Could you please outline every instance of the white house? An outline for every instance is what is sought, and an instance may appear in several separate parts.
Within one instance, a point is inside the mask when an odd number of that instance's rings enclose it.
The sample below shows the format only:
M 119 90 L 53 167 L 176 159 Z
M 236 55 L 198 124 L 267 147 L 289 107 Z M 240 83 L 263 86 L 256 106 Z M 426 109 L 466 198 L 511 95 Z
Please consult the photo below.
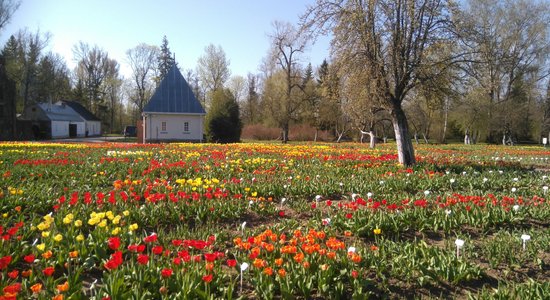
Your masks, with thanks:
M 178 68 L 174 65 L 165 76 L 149 101 L 145 106 L 142 113 L 143 139 L 143 143 L 152 142 L 187 141 L 199 142 L 203 140 L 204 128 L 204 117 L 206 113 L 204 109 L 181 74 Z
M 85 124 L 85 136 L 101 136 L 101 120 L 93 114 L 78 102 L 70 101 L 59 101 L 55 104 L 61 105 L 65 104 L 74 110 L 81 118 Z
M 21 119 L 26 120 L 30 120 L 32 123 L 32 128 L 35 138 L 57 138 L 80 137 L 85 136 L 85 123 L 81 116 L 68 106 L 64 104 L 39 103 L 33 105 L 27 106 L 22 114 Z

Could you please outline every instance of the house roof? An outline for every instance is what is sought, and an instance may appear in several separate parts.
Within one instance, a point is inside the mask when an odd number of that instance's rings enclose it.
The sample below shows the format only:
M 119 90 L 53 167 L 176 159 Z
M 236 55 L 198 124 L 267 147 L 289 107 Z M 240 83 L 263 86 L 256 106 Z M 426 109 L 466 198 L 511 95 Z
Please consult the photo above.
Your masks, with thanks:
M 177 67 L 174 65 L 162 80 L 159 86 L 149 101 L 143 109 L 143 113 L 170 113 L 193 114 L 206 114 L 205 110 L 195 96 L 193 92 Z
M 74 101 L 60 101 L 57 103 L 61 103 L 60 102 L 65 104 L 71 108 L 85 120 L 88 121 L 101 121 L 101 120 L 79 103 Z
M 73 110 L 73 109 L 66 105 L 54 104 L 44 103 L 40 103 L 36 105 L 38 105 L 44 112 L 49 120 L 54 121 L 62 121 L 79 122 L 83 122 L 83 120 L 78 113 Z

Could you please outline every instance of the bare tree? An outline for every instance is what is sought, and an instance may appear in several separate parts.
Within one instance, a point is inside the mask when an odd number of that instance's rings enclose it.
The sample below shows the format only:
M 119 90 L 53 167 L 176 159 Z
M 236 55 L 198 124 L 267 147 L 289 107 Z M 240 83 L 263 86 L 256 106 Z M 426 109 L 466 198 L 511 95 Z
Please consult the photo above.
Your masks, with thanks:
M 13 0 L 0 0 L 0 30 L 2 30 L 6 24 L 7 25 L 10 21 L 12 16 L 19 7 L 21 3 L 21 1 Z
M 288 138 L 290 123 L 295 117 L 302 103 L 303 98 L 294 94 L 301 89 L 301 80 L 300 69 L 298 64 L 300 55 L 304 52 L 306 45 L 306 40 L 300 32 L 289 23 L 277 22 L 273 22 L 274 32 L 270 35 L 272 48 L 269 57 L 272 62 L 282 70 L 284 78 L 284 90 L 278 106 L 281 110 L 278 116 L 277 122 L 282 131 L 281 141 L 284 143 L 288 142 Z
M 157 78 L 157 58 L 159 55 L 159 49 L 157 46 L 149 45 L 142 43 L 126 52 L 127 60 L 132 71 L 132 79 L 133 91 L 130 97 L 131 101 L 135 104 L 139 112 L 141 112 L 146 102 L 151 96 L 155 86 L 154 78 Z
M 513 124 L 514 116 L 528 114 L 522 102 L 524 97 L 513 97 L 519 95 L 513 92 L 524 81 L 536 82 L 548 76 L 548 70 L 542 70 L 541 66 L 545 65 L 550 49 L 550 43 L 548 33 L 548 25 L 550 21 L 550 7 L 547 0 L 468 0 L 465 5 L 463 10 L 459 11 L 456 18 L 464 52 L 469 54 L 462 65 L 464 72 L 472 79 L 470 90 L 479 95 L 478 107 L 486 107 L 485 133 L 488 141 L 493 142 L 498 140 L 497 136 L 507 131 L 511 133 L 518 130 Z
M 119 70 L 120 66 L 116 60 L 108 59 L 108 65 L 106 71 L 106 76 L 103 82 L 103 89 L 105 94 L 106 100 L 106 105 L 109 111 L 109 128 L 111 133 L 118 132 L 122 129 L 120 123 L 118 128 L 115 131 L 115 124 L 117 112 L 120 114 L 120 106 L 122 91 L 121 86 L 122 88 L 123 81 L 119 74 Z
M 408 94 L 421 80 L 418 71 L 426 63 L 425 50 L 438 40 L 446 38 L 448 16 L 446 4 L 441 0 L 387 0 L 373 1 L 351 0 L 317 0 L 315 5 L 309 7 L 302 19 L 304 27 L 315 33 L 323 33 L 329 30 L 333 33 L 332 49 L 333 55 L 340 57 L 343 62 L 348 61 L 343 67 L 355 68 L 358 57 L 370 78 L 369 84 L 373 84 L 380 103 L 390 113 L 396 138 L 399 162 L 407 166 L 415 163 L 414 151 L 405 114 L 402 105 Z
M 205 48 L 205 54 L 198 59 L 197 69 L 197 73 L 200 81 L 207 93 L 210 93 L 216 90 L 223 88 L 229 78 L 231 73 L 229 69 L 230 62 L 227 58 L 221 46 L 216 47 L 212 43 Z
M 105 96 L 102 86 L 103 82 L 108 75 L 110 60 L 107 53 L 103 50 L 96 46 L 91 47 L 87 44 L 81 41 L 73 47 L 73 55 L 78 64 L 77 63 L 76 71 L 77 81 L 80 81 L 83 86 L 84 99 L 82 99 L 86 107 L 95 113 L 98 114 L 104 106 Z

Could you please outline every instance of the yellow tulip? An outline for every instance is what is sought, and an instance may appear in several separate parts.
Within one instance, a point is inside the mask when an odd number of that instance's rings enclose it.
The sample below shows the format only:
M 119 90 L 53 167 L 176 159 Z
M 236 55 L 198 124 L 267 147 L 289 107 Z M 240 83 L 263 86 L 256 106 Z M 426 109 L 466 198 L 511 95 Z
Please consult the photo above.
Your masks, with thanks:
M 59 242 L 63 240 L 63 236 L 60 234 L 58 234 L 54 236 L 54 241 Z

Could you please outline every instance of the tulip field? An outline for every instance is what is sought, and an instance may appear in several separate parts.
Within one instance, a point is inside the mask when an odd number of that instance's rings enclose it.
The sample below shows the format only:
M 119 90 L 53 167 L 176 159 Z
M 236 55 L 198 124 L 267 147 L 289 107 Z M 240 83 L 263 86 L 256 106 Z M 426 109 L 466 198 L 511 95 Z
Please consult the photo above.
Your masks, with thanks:
M 124 144 L 0 143 L 0 299 L 360 299 L 373 298 L 550 299 L 550 149 L 537 146 L 439 145 L 417 145 L 416 152 L 418 164 L 409 169 L 398 165 L 395 144 L 381 145 L 375 150 L 361 144 L 302 143 L 289 145 L 248 143 L 224 145 L 202 144 Z

